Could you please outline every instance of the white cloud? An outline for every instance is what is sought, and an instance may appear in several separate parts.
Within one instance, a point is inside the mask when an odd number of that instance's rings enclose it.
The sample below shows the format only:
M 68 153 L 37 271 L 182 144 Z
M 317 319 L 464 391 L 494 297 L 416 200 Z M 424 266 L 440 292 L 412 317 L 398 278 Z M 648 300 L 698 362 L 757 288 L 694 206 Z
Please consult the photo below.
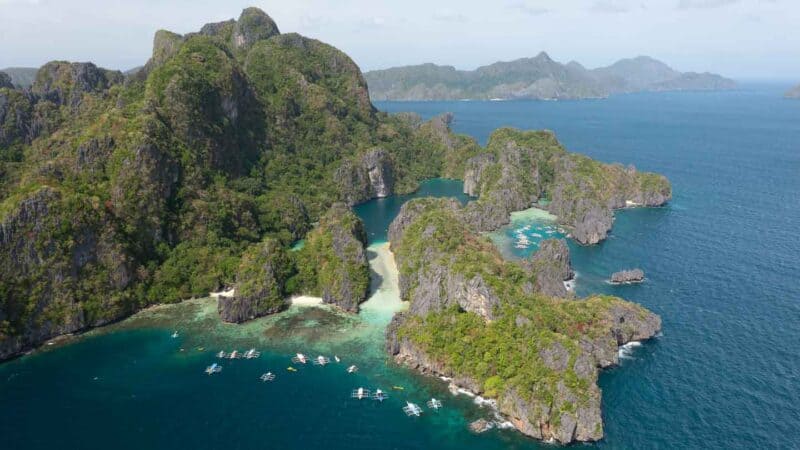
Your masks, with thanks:
M 679 0 L 677 7 L 679 9 L 706 9 L 717 8 L 739 3 L 739 0 Z

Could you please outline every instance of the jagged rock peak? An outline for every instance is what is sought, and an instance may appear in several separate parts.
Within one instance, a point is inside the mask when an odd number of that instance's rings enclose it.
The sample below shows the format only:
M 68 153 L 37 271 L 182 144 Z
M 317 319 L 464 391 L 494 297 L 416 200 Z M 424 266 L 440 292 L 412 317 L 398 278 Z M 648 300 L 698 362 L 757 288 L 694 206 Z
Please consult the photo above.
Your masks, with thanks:
M 243 10 L 238 20 L 235 25 L 232 38 L 234 48 L 248 48 L 257 41 L 267 39 L 280 33 L 277 26 L 270 16 L 258 8 L 254 7 L 250 7 Z

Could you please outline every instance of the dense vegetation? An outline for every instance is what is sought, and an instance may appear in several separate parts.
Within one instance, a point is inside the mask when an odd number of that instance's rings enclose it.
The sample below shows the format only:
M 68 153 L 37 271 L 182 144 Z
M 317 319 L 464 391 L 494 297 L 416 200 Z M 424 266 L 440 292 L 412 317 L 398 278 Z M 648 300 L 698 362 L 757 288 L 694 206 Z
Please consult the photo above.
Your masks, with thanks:
M 415 116 L 388 116 L 373 109 L 359 67 L 332 46 L 294 34 L 283 35 L 267 15 L 251 7 L 238 20 L 205 25 L 200 32 L 183 36 L 164 31 L 156 33 L 152 59 L 140 70 L 127 76 L 85 63 L 51 62 L 40 69 L 30 90 L 0 87 L 0 352 L 4 356 L 53 335 L 115 320 L 151 303 L 176 301 L 235 284 L 243 251 L 269 237 L 285 247 L 305 235 L 333 203 L 345 199 L 335 171 L 346 161 L 359 161 L 369 149 L 384 148 L 396 167 L 395 190 L 412 191 L 419 180 L 444 173 L 457 177 L 459 162 L 478 148 L 474 141 L 451 134 L 444 119 L 424 124 Z M 291 283 L 319 293 L 318 284 L 297 279 Z M 361 292 L 360 274 L 352 288 Z
M 410 353 L 422 352 L 424 359 L 433 361 L 438 372 L 470 381 L 471 386 L 486 396 L 500 400 L 501 405 L 522 402 L 526 407 L 508 406 L 505 412 L 535 423 L 546 423 L 556 430 L 565 413 L 579 418 L 578 410 L 592 411 L 597 407 L 599 420 L 599 391 L 596 386 L 597 366 L 603 365 L 589 349 L 608 347 L 615 353 L 618 342 L 625 342 L 648 328 L 641 323 L 657 323 L 658 319 L 644 308 L 610 296 L 593 296 L 579 301 L 551 298 L 529 289 L 535 283 L 536 271 L 504 258 L 487 238 L 473 233 L 463 221 L 461 209 L 455 204 L 444 200 L 423 199 L 411 202 L 403 207 L 416 212 L 400 220 L 407 221 L 403 230 L 392 235 L 392 247 L 398 262 L 404 299 L 412 302 L 411 313 L 403 317 L 396 332 L 397 338 L 411 344 Z M 478 301 L 482 298 L 496 296 L 498 300 L 491 315 L 469 312 L 470 305 L 445 303 L 422 310 L 413 302 L 422 302 L 430 290 L 440 292 L 439 298 L 454 297 L 450 279 L 468 280 L 482 280 L 489 289 L 465 301 Z M 593 440 L 603 435 L 590 430 L 589 435 Z M 610 331 L 619 326 L 619 339 Z M 616 316 L 621 311 L 626 320 L 621 322 Z M 430 274 L 443 274 L 431 279 Z

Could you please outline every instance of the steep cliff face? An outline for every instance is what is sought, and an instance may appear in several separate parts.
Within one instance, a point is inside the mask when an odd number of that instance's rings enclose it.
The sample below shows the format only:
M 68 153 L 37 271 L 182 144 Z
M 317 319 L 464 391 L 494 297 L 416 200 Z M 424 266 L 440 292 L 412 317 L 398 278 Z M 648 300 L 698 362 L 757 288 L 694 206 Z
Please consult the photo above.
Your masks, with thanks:
M 467 220 L 475 229 L 483 231 L 493 230 L 507 223 L 511 212 L 529 208 L 541 198 L 549 200 L 545 207 L 557 217 L 560 223 L 571 228 L 573 238 L 583 244 L 595 244 L 606 238 L 613 223 L 613 210 L 631 206 L 659 206 L 671 199 L 671 186 L 666 178 L 658 174 L 637 172 L 633 167 L 626 168 L 617 164 L 604 164 L 581 155 L 567 152 L 556 139 L 553 133 L 545 131 L 523 132 L 507 128 L 494 131 L 487 147 L 490 153 L 468 160 L 465 175 L 465 190 L 478 195 L 478 200 L 471 203 L 466 210 Z
M 380 198 L 392 195 L 394 191 L 395 176 L 394 163 L 392 157 L 386 150 L 379 148 L 374 148 L 354 159 L 345 160 L 337 170 L 334 176 L 339 186 L 339 191 L 344 202 L 351 206 L 376 197 Z
M 218 309 L 221 319 L 227 322 L 239 323 L 259 317 L 280 311 L 289 305 L 286 299 L 286 283 L 294 270 L 292 262 L 286 251 L 277 240 L 268 239 L 261 243 L 252 245 L 243 254 L 237 273 L 233 297 L 218 296 Z
M 42 187 L 28 194 L 12 211 L 5 214 L 0 222 L 0 325 L 0 360 L 55 336 L 110 322 L 130 313 L 125 301 L 131 296 L 127 288 L 134 279 L 133 260 L 124 247 L 118 243 L 119 237 L 109 223 L 109 218 L 91 199 L 69 192 L 65 194 L 52 188 Z
M 573 278 L 574 274 L 570 261 L 570 254 L 565 240 L 561 239 L 549 239 L 541 242 L 538 250 L 532 255 L 528 266 L 534 275 L 535 281 L 533 285 L 533 290 L 548 296 L 564 298 L 568 296 L 568 292 L 564 284 L 564 282 Z
M 297 260 L 299 292 L 322 296 L 324 303 L 333 304 L 349 312 L 358 312 L 359 304 L 365 300 L 369 289 L 369 270 L 365 248 L 367 240 L 362 221 L 344 204 L 336 203 L 322 216 L 316 228 L 309 233 L 304 248 L 298 252 Z
M 386 349 L 396 361 L 427 373 L 452 377 L 455 384 L 497 401 L 498 408 L 521 432 L 532 437 L 564 443 L 599 440 L 603 435 L 600 391 L 596 384 L 599 368 L 618 363 L 617 347 L 630 341 L 648 339 L 657 333 L 661 325 L 659 317 L 643 308 L 613 297 L 594 296 L 578 301 L 555 298 L 541 292 L 552 282 L 560 283 L 571 274 L 565 243 L 561 241 L 545 241 L 542 253 L 524 266 L 503 259 L 491 243 L 471 231 L 458 204 L 448 200 L 422 199 L 406 203 L 390 229 L 390 241 L 398 262 L 402 298 L 411 302 L 409 311 L 395 316 L 387 329 Z M 540 290 L 531 290 L 526 286 L 537 286 Z

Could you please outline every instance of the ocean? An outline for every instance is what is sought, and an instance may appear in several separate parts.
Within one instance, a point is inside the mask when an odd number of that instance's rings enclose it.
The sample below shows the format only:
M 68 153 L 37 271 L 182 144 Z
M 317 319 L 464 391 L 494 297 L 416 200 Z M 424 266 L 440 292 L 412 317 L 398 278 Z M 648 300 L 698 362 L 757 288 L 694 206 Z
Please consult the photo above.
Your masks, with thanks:
M 610 238 L 597 246 L 583 247 L 570 242 L 578 295 L 601 291 L 638 302 L 662 316 L 663 335 L 640 346 L 623 349 L 622 365 L 600 375 L 606 436 L 603 441 L 579 447 L 614 448 L 797 448 L 800 425 L 800 289 L 797 282 L 800 218 L 800 102 L 780 98 L 787 85 L 745 84 L 737 91 L 630 94 L 599 100 L 555 102 L 383 102 L 375 105 L 383 111 L 414 111 L 427 118 L 448 111 L 455 113 L 454 129 L 485 143 L 492 129 L 502 126 L 554 130 L 566 148 L 609 162 L 621 162 L 665 174 L 673 183 L 674 199 L 663 208 L 618 211 Z M 527 449 L 552 447 L 499 428 L 477 436 L 466 430 L 469 421 L 492 414 L 465 395 L 452 396 L 445 383 L 389 364 L 383 350 L 383 327 L 399 305 L 390 301 L 395 294 L 384 231 L 404 199 L 426 195 L 463 197 L 458 181 L 432 179 L 415 195 L 373 201 L 356 207 L 369 232 L 374 295 L 358 318 L 319 307 L 299 307 L 240 326 L 220 324 L 212 301 L 202 299 L 146 311 L 133 318 L 0 365 L 0 434 L 3 449 L 188 448 L 310 448 Z M 544 214 L 521 215 L 492 237 L 508 258 L 526 258 L 535 250 L 537 235 L 558 237 L 564 234 Z M 297 373 L 286 370 L 297 351 L 341 357 L 342 364 L 298 366 Z M 613 271 L 641 267 L 647 278 L 641 285 L 613 286 L 605 281 Z M 416 418 L 407 418 L 401 409 L 407 399 L 422 405 L 431 397 L 441 398 L 445 408 Z M 360 387 L 389 391 L 390 399 L 383 403 L 350 399 L 351 390 Z M 260 349 L 262 357 L 252 360 L 217 360 L 217 351 Z M 217 361 L 223 372 L 209 376 L 203 369 Z M 268 370 L 278 375 L 274 382 L 261 382 L 258 377 Z M 532 243 L 517 247 L 520 232 Z M 343 370 L 353 363 L 360 368 L 354 375 Z

